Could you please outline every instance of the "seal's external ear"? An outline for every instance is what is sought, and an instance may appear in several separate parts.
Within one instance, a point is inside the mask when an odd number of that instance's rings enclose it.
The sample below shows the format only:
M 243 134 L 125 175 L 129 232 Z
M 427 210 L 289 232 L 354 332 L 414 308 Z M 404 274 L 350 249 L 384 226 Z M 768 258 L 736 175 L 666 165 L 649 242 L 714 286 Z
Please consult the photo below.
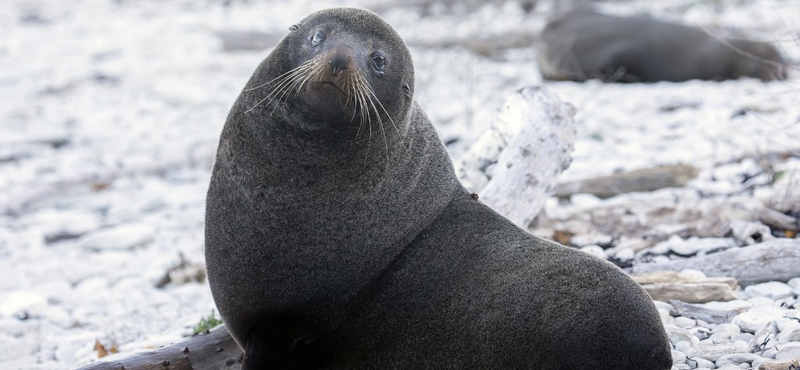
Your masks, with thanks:
M 299 26 L 300 25 L 296 24 L 289 27 L 290 32 L 291 31 L 295 31 L 300 28 L 299 27 Z

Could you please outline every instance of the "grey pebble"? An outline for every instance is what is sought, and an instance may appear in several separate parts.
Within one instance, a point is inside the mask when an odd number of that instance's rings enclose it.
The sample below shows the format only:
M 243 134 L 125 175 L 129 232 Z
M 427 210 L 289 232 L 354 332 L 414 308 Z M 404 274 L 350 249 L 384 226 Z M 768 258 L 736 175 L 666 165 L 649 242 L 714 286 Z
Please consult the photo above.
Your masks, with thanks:
M 682 364 L 686 363 L 686 355 L 682 352 L 675 350 L 670 351 L 672 352 L 673 365 Z
M 690 343 L 686 341 L 680 341 L 675 344 L 675 350 L 685 353 L 687 353 L 691 348 L 691 343 Z
M 749 333 L 744 333 L 740 334 L 737 334 L 730 337 L 731 341 L 741 341 L 748 342 L 748 343 L 756 337 L 753 334 Z
M 796 342 L 792 342 L 798 344 L 793 346 L 784 345 L 780 345 L 781 349 L 778 350 L 774 358 L 778 360 L 790 359 L 794 358 L 795 359 L 800 359 L 800 343 Z
M 726 364 L 736 364 L 749 363 L 761 357 L 752 353 L 734 353 L 736 354 L 724 355 L 717 359 L 716 364 L 718 366 L 722 366 Z
M 692 358 L 693 361 L 696 362 L 698 368 L 704 368 L 715 369 L 716 367 L 715 363 L 711 361 L 701 358 Z

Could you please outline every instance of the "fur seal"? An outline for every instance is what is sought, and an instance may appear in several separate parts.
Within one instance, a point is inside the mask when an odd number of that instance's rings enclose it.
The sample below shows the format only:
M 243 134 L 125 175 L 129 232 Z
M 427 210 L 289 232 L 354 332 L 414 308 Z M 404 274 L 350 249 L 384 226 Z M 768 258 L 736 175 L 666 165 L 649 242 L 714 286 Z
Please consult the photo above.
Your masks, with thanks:
M 787 62 L 775 47 L 767 43 L 738 39 L 724 39 L 713 37 L 702 29 L 641 17 L 620 17 L 598 13 L 586 8 L 578 8 L 555 17 L 547 24 L 543 32 L 539 52 L 539 66 L 544 77 L 549 79 L 582 81 L 594 78 L 609 82 L 646 82 L 667 81 L 680 82 L 694 79 L 718 81 L 743 77 L 752 77 L 767 81 L 787 78 Z
M 224 322 L 245 353 L 243 369 L 641 369 L 666 370 L 672 365 L 670 346 L 658 314 L 648 295 L 620 269 L 588 254 L 534 237 L 482 204 L 459 184 L 446 151 L 421 107 L 413 101 L 414 71 L 409 51 L 394 30 L 373 12 L 354 8 L 334 8 L 313 13 L 298 24 L 261 63 L 234 104 L 222 132 L 207 198 L 206 223 L 206 258 L 211 291 Z

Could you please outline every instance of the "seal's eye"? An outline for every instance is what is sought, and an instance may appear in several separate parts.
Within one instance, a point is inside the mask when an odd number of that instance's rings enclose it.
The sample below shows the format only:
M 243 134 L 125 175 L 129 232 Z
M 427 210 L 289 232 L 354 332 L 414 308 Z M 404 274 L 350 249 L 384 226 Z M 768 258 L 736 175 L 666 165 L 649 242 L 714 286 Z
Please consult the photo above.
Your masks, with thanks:
M 376 71 L 381 72 L 385 70 L 386 62 L 384 55 L 380 53 L 376 53 L 371 56 L 371 58 L 373 63 L 376 70 Z
M 312 46 L 317 46 L 322 43 L 325 39 L 325 35 L 320 31 L 316 31 L 311 37 L 310 39 Z

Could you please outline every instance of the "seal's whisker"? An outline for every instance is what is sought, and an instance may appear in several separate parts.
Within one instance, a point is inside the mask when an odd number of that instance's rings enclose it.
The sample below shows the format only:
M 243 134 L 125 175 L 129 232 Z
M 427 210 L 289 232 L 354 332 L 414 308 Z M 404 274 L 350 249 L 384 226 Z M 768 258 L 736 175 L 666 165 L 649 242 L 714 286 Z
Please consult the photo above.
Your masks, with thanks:
M 369 100 L 368 101 L 372 108 L 375 113 L 378 123 L 380 129 L 384 140 L 385 145 L 386 157 L 387 167 L 389 164 L 389 154 L 388 143 L 385 131 L 380 113 L 379 113 L 375 104 L 372 100 L 377 100 L 377 99 L 369 86 L 365 84 L 365 89 L 363 90 L 372 95 L 370 96 L 368 95 Z M 377 104 L 380 104 L 379 100 Z
M 280 80 L 275 88 L 264 98 L 260 100 L 252 107 L 246 110 L 244 113 L 248 113 L 268 99 L 267 106 L 271 103 L 278 94 L 288 86 L 292 84 L 292 82 L 302 77 L 308 67 L 301 70 L 295 69 L 292 74 L 286 76 Z M 303 66 L 304 66 L 308 63 L 304 63 Z
M 248 92 L 246 91 L 252 91 L 266 86 L 291 74 L 297 73 L 304 69 L 308 68 L 309 63 L 311 60 L 308 61 L 293 69 L 288 71 L 273 79 L 257 86 L 250 88 L 246 88 L 242 91 Z
M 366 84 L 367 87 L 367 91 L 374 99 L 381 108 L 388 118 L 390 122 L 394 128 L 400 140 L 401 145 L 408 156 L 410 161 L 416 165 L 413 157 L 410 153 L 397 126 L 394 122 L 391 116 L 377 97 L 369 84 Z

